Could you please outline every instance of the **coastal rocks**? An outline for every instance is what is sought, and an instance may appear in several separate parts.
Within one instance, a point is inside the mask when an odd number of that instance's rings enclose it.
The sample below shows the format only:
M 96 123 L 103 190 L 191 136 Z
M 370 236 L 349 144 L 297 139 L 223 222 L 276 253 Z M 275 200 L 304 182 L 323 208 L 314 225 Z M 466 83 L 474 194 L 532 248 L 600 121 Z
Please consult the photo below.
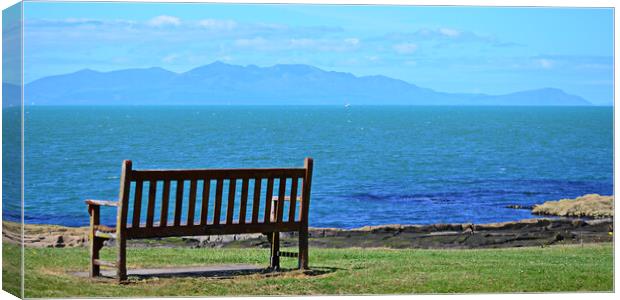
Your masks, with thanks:
M 507 205 L 506 208 L 517 209 L 521 209 L 530 210 L 534 207 L 533 206 L 525 205 L 520 205 L 517 204 L 513 205 Z
M 588 194 L 583 196 L 572 199 L 563 199 L 555 201 L 548 201 L 540 205 L 535 205 L 532 209 L 532 213 L 543 215 L 551 215 L 569 217 L 583 217 L 602 218 L 613 217 L 614 215 L 613 196 L 603 196 L 596 194 Z
M 53 247 L 60 248 L 65 247 L 64 240 L 63 236 L 61 234 L 54 239 L 56 240 L 54 244 L 53 243 Z
M 614 217 L 614 196 L 602 196 L 598 194 L 588 194 L 583 196 L 572 199 L 563 199 L 555 201 L 547 201 L 542 204 L 530 206 L 514 204 L 506 206 L 506 208 L 519 209 L 526 209 L 531 210 L 533 214 L 550 216 L 573 217 L 606 218 Z
M 309 228 L 310 247 L 325 248 L 345 248 L 350 247 L 373 248 L 487 248 L 541 246 L 561 243 L 566 244 L 600 242 L 611 242 L 613 238 L 613 217 L 593 220 L 559 218 L 555 219 L 530 219 L 518 221 L 487 224 L 470 224 L 397 225 L 369 226 L 349 230 L 334 228 Z M 269 243 L 264 234 L 236 234 L 231 235 L 133 240 L 128 241 L 129 247 L 187 247 L 204 248 L 238 247 L 269 248 Z M 42 225 L 26 225 L 24 243 L 28 247 L 88 247 L 87 227 L 76 228 Z M 19 224 L 4 222 L 3 241 L 16 243 L 20 241 Z M 297 247 L 298 238 L 297 232 L 281 233 L 282 247 Z M 113 240 L 106 245 L 113 246 Z
M 86 247 L 88 244 L 88 228 L 84 227 L 77 228 L 52 225 L 29 225 L 23 226 L 24 233 L 23 238 L 24 245 L 28 247 L 53 247 L 57 248 L 70 247 Z M 2 225 L 3 242 L 20 243 L 21 239 L 22 226 L 18 223 L 4 221 Z
M 231 235 L 218 235 L 210 236 L 188 237 L 183 237 L 183 240 L 190 242 L 196 242 L 195 247 L 205 248 L 203 247 L 212 248 L 218 248 L 222 247 L 227 244 L 236 241 L 240 241 L 254 239 L 260 239 L 263 234 L 233 234 Z
M 488 224 L 445 224 L 423 225 L 400 225 L 370 226 L 349 230 L 335 229 L 310 229 L 310 247 L 340 248 L 355 247 L 408 248 L 490 248 L 536 246 L 542 246 L 560 243 L 575 243 L 608 242 L 612 241 L 613 218 L 595 220 L 545 219 L 531 219 L 514 222 L 507 222 Z M 236 247 L 243 247 L 247 245 L 244 241 L 228 245 Z M 292 246 L 297 245 L 294 237 L 289 239 L 285 238 Z

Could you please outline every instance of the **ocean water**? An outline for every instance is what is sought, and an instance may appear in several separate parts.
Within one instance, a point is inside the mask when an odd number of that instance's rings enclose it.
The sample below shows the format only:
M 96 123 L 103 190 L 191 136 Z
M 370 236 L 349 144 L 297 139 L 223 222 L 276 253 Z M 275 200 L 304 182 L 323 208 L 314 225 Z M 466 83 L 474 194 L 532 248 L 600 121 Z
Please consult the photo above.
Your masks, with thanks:
M 417 224 L 456 222 L 481 223 L 516 220 L 533 217 L 529 211 L 505 208 L 510 204 L 530 205 L 544 201 L 592 193 L 613 194 L 613 112 L 611 107 L 453 107 L 381 106 L 346 107 L 332 106 L 189 106 L 49 107 L 34 107 L 25 108 L 25 219 L 27 223 L 50 223 L 75 226 L 88 224 L 88 215 L 83 200 L 88 198 L 116 200 L 118 193 L 120 168 L 122 159 L 133 159 L 135 169 L 166 168 L 281 167 L 302 166 L 304 157 L 312 156 L 315 160 L 310 218 L 310 226 L 347 228 L 392 223 Z M 114 224 L 115 211 L 103 211 L 103 223 Z M 20 214 L 5 210 L 5 219 L 14 219 Z

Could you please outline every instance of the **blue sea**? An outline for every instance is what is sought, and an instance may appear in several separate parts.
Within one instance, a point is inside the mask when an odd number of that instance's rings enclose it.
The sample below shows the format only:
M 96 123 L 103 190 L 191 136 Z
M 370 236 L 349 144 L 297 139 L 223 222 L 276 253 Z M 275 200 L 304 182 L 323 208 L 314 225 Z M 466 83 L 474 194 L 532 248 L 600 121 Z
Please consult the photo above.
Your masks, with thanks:
M 83 199 L 117 199 L 121 160 L 133 159 L 135 169 L 169 168 L 302 167 L 304 157 L 311 155 L 315 160 L 310 218 L 310 226 L 349 228 L 378 224 L 481 223 L 516 220 L 533 217 L 529 211 L 505 208 L 510 204 L 528 205 L 591 193 L 613 194 L 613 109 L 609 107 L 501 107 L 337 106 L 194 106 L 42 107 L 33 106 L 25 108 L 25 222 L 30 223 L 49 223 L 76 226 L 88 225 L 88 215 Z M 102 212 L 103 223 L 113 224 L 116 211 Z M 18 220 L 19 212 L 4 210 L 5 219 Z

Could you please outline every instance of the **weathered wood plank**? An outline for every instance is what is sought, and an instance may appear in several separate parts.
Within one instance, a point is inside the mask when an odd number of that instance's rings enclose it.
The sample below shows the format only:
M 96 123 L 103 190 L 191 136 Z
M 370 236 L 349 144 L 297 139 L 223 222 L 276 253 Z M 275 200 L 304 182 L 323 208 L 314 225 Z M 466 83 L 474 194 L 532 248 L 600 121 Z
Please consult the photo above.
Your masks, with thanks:
M 130 175 L 132 171 L 132 162 L 129 160 L 123 160 L 122 167 L 120 179 L 119 200 L 118 205 L 120 213 L 121 214 L 117 214 L 117 225 L 118 229 L 122 229 L 126 228 L 128 213 L 130 189 L 131 187 L 131 180 Z
M 117 276 L 119 281 L 125 280 L 127 276 L 126 261 L 126 233 L 129 202 L 130 189 L 131 185 L 132 163 L 130 160 L 123 160 L 120 182 L 119 199 L 119 206 L 117 216 L 116 244 L 117 248 Z
M 184 184 L 184 180 L 179 180 L 177 181 L 176 194 L 175 210 L 174 221 L 174 226 L 180 226 L 181 222 L 182 213 L 183 197 Z
M 162 196 L 162 201 L 160 218 L 160 222 L 159 227 L 163 227 L 167 226 L 169 204 L 170 188 L 170 182 L 169 180 L 165 180 L 164 182 Z
M 306 158 L 304 162 L 305 174 L 302 189 L 302 199 L 300 211 L 300 225 L 298 246 L 299 252 L 298 265 L 299 269 L 308 269 L 309 255 L 308 246 L 308 212 L 310 200 L 311 186 L 313 167 L 313 158 Z
M 195 209 L 197 189 L 197 180 L 193 179 L 195 180 L 191 180 L 190 185 L 189 203 L 188 206 L 187 225 L 194 225 L 194 219 Z
M 239 223 L 239 224 L 243 224 L 246 223 L 246 213 L 248 196 L 248 192 L 249 178 L 244 178 L 242 181 L 241 197 L 240 202 Z
M 227 207 L 226 224 L 233 224 L 234 214 L 235 199 L 236 193 L 236 178 L 235 180 L 234 178 L 229 180 L 229 187 L 228 196 Z
M 142 170 L 133 172 L 131 177 L 135 180 L 163 180 L 167 179 L 172 180 L 186 180 L 201 179 L 207 177 L 213 179 L 223 179 L 238 178 L 236 179 L 263 177 L 263 178 L 274 177 L 302 177 L 305 173 L 305 169 L 301 168 L 260 168 L 256 169 L 206 169 L 184 170 Z
M 85 203 L 89 205 L 105 206 L 116 207 L 118 206 L 118 202 L 116 201 L 105 200 L 101 200 L 87 199 L 89 200 L 85 200 Z
M 113 262 L 106 261 L 98 259 L 95 259 L 93 262 L 95 265 L 109 267 L 117 267 L 117 263 Z
M 297 202 L 296 202 L 298 195 L 298 184 L 299 178 L 293 177 L 292 179 L 290 195 L 290 200 L 289 211 L 288 222 L 294 222 L 295 220 L 295 214 Z
M 220 224 L 221 210 L 222 203 L 223 185 L 223 179 L 218 179 L 216 185 L 216 189 L 215 202 L 214 211 L 213 224 L 216 225 Z
M 303 182 L 302 191 L 302 200 L 300 212 L 300 221 L 307 226 L 308 222 L 308 211 L 310 200 L 311 187 L 313 167 L 313 158 L 306 158 L 304 164 L 306 171 Z
M 99 258 L 99 251 L 103 245 L 103 239 L 96 238 L 96 232 L 97 228 L 100 224 L 100 206 L 96 205 L 89 205 L 88 209 L 90 216 L 90 224 L 89 237 L 90 243 L 89 247 L 90 257 L 90 264 L 89 273 L 90 277 L 100 276 L 100 270 L 99 265 L 95 263 Z
M 153 227 L 154 218 L 155 202 L 156 191 L 157 185 L 157 181 L 150 181 L 149 184 L 148 200 L 147 207 L 147 216 L 146 227 Z
M 300 231 L 300 223 L 296 222 L 290 223 L 287 222 L 283 223 L 275 223 L 265 224 L 261 223 L 255 224 L 224 224 L 196 225 L 173 227 L 173 226 L 162 228 L 127 228 L 127 236 L 133 239 L 157 237 L 189 236 L 196 235 L 210 235 L 233 234 L 253 233 L 276 232 L 276 231 L 283 232 Z
M 140 223 L 141 209 L 142 209 L 141 205 L 142 199 L 143 181 L 139 180 L 135 183 L 134 205 L 133 212 L 132 227 L 139 227 Z
M 279 180 L 279 190 L 278 195 L 279 199 L 284 199 L 286 195 L 287 178 L 285 177 L 280 177 Z M 283 219 L 283 210 L 285 202 L 286 201 L 277 201 L 276 212 L 276 222 L 281 223 Z
M 210 179 L 206 178 L 208 179 L 204 179 L 203 184 L 202 200 L 201 207 L 200 224 L 202 225 L 206 225 L 208 220 L 208 212 L 210 193 Z
M 255 223 L 254 224 L 258 223 L 259 211 L 262 182 L 262 178 L 255 178 L 254 181 L 253 203 L 252 206 L 252 214 L 251 223 Z
M 267 224 L 272 222 L 271 221 L 271 208 L 272 204 L 273 190 L 274 178 L 270 177 L 271 178 L 268 178 L 266 191 L 265 204 L 264 219 L 263 223 Z

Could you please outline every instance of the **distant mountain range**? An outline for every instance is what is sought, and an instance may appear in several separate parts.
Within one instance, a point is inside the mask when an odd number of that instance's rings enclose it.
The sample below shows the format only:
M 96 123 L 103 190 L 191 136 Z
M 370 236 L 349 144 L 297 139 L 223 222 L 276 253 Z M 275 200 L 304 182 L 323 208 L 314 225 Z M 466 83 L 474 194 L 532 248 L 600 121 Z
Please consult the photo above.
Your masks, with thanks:
M 87 69 L 68 74 L 45 77 L 25 85 L 25 103 L 39 105 L 130 105 L 149 104 L 153 105 L 186 104 L 284 104 L 381 105 L 385 104 L 406 105 L 592 105 L 580 96 L 569 95 L 560 89 L 550 88 L 523 91 L 502 95 L 495 95 L 439 92 L 385 76 L 355 76 L 350 73 L 327 71 L 308 65 L 292 64 L 267 67 L 230 65 L 220 62 L 216 62 L 178 74 L 161 68 L 129 69 L 107 72 L 100 72 Z

